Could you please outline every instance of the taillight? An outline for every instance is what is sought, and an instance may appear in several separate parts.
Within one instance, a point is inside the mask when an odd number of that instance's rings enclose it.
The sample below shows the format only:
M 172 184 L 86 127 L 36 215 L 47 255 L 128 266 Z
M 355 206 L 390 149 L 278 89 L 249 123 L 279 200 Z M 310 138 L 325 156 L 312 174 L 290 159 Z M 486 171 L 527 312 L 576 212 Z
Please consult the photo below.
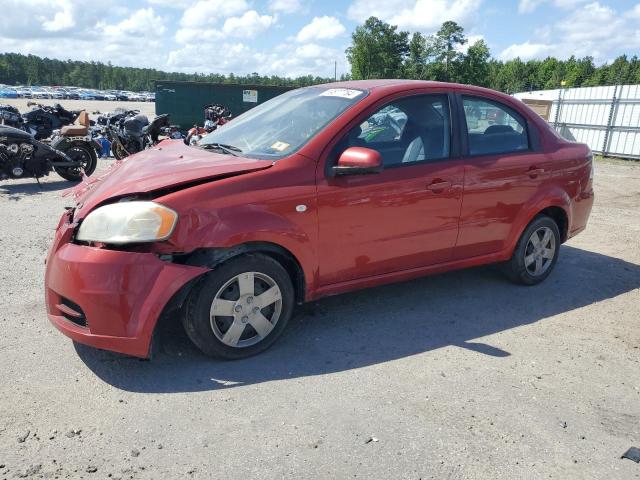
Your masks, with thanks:
M 594 167 L 593 154 L 591 150 L 587 156 L 589 163 L 589 164 L 590 171 L 586 191 L 591 191 L 593 187 L 594 171 L 595 165 Z

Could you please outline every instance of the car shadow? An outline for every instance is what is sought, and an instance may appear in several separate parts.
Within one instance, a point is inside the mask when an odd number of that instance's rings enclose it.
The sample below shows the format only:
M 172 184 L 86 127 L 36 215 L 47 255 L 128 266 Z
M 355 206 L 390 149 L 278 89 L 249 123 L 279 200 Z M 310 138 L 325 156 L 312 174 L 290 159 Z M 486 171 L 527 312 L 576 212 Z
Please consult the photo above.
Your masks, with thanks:
M 8 180 L 0 182 L 0 194 L 4 194 L 17 197 L 17 196 L 38 195 L 48 192 L 64 190 L 77 185 L 77 182 L 73 182 L 64 180 L 46 181 L 37 182 L 35 178 L 31 179 L 25 179 L 16 183 L 14 181 Z
M 477 339 L 499 332 L 545 320 L 550 317 L 620 295 L 640 287 L 640 266 L 612 257 L 564 245 L 556 269 L 545 282 L 533 288 L 510 284 L 496 268 L 485 267 L 449 273 L 323 299 L 300 307 L 281 338 L 271 349 L 255 357 L 237 361 L 221 361 L 207 358 L 192 346 L 177 320 L 166 321 L 159 325 L 157 335 L 160 344 L 153 361 L 144 361 L 76 344 L 76 350 L 82 360 L 100 379 L 125 391 L 169 393 L 212 390 L 278 380 L 328 374 L 395 360 L 449 346 L 455 346 L 475 352 L 478 356 L 507 357 L 511 353 Z

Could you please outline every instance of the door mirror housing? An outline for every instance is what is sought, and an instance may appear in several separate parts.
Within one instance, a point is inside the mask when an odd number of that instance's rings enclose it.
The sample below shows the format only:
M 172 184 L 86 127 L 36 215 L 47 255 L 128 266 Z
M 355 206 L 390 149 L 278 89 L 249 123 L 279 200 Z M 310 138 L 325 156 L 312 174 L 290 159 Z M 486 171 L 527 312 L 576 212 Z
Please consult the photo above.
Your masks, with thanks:
M 334 175 L 351 175 L 375 173 L 379 173 L 383 170 L 382 158 L 379 152 L 372 149 L 361 147 L 349 147 L 341 154 L 336 165 L 332 169 Z

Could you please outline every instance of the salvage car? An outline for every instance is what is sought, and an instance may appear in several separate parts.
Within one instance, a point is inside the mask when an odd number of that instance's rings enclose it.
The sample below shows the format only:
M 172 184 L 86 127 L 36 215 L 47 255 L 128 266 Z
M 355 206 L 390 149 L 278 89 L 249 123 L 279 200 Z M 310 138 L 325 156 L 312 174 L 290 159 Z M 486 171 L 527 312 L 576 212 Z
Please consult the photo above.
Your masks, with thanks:
M 544 281 L 555 267 L 561 244 L 586 228 L 594 197 L 592 154 L 586 145 L 565 140 L 527 106 L 512 97 L 484 88 L 445 83 L 399 80 L 372 80 L 330 84 L 289 91 L 254 108 L 206 136 L 197 148 L 172 139 L 116 163 L 106 174 L 79 185 L 74 192 L 77 204 L 61 216 L 47 260 L 45 282 L 48 317 L 60 331 L 82 344 L 148 358 L 158 318 L 181 319 L 188 336 L 203 353 L 232 360 L 266 350 L 283 332 L 297 304 L 349 291 L 466 267 L 498 263 L 511 280 L 530 287 Z

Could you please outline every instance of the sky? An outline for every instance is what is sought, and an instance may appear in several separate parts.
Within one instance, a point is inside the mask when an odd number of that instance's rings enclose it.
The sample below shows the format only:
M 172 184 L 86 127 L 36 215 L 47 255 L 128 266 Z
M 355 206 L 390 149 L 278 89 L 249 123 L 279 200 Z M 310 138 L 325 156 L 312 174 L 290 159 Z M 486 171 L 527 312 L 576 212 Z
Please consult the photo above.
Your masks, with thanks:
M 372 14 L 409 32 L 434 33 L 445 20 L 454 20 L 462 26 L 471 42 L 484 38 L 494 57 L 504 60 L 519 57 L 523 59 L 592 55 L 598 65 L 609 61 L 621 54 L 640 55 L 640 0 L 634 0 L 238 0 L 1 0 L 0 5 L 0 52 L 15 52 L 61 59 L 94 60 L 125 66 L 151 67 L 167 71 L 275 75 L 294 77 L 308 74 L 331 78 L 336 61 L 338 75 L 350 71 L 344 52 L 350 43 L 351 32 Z

